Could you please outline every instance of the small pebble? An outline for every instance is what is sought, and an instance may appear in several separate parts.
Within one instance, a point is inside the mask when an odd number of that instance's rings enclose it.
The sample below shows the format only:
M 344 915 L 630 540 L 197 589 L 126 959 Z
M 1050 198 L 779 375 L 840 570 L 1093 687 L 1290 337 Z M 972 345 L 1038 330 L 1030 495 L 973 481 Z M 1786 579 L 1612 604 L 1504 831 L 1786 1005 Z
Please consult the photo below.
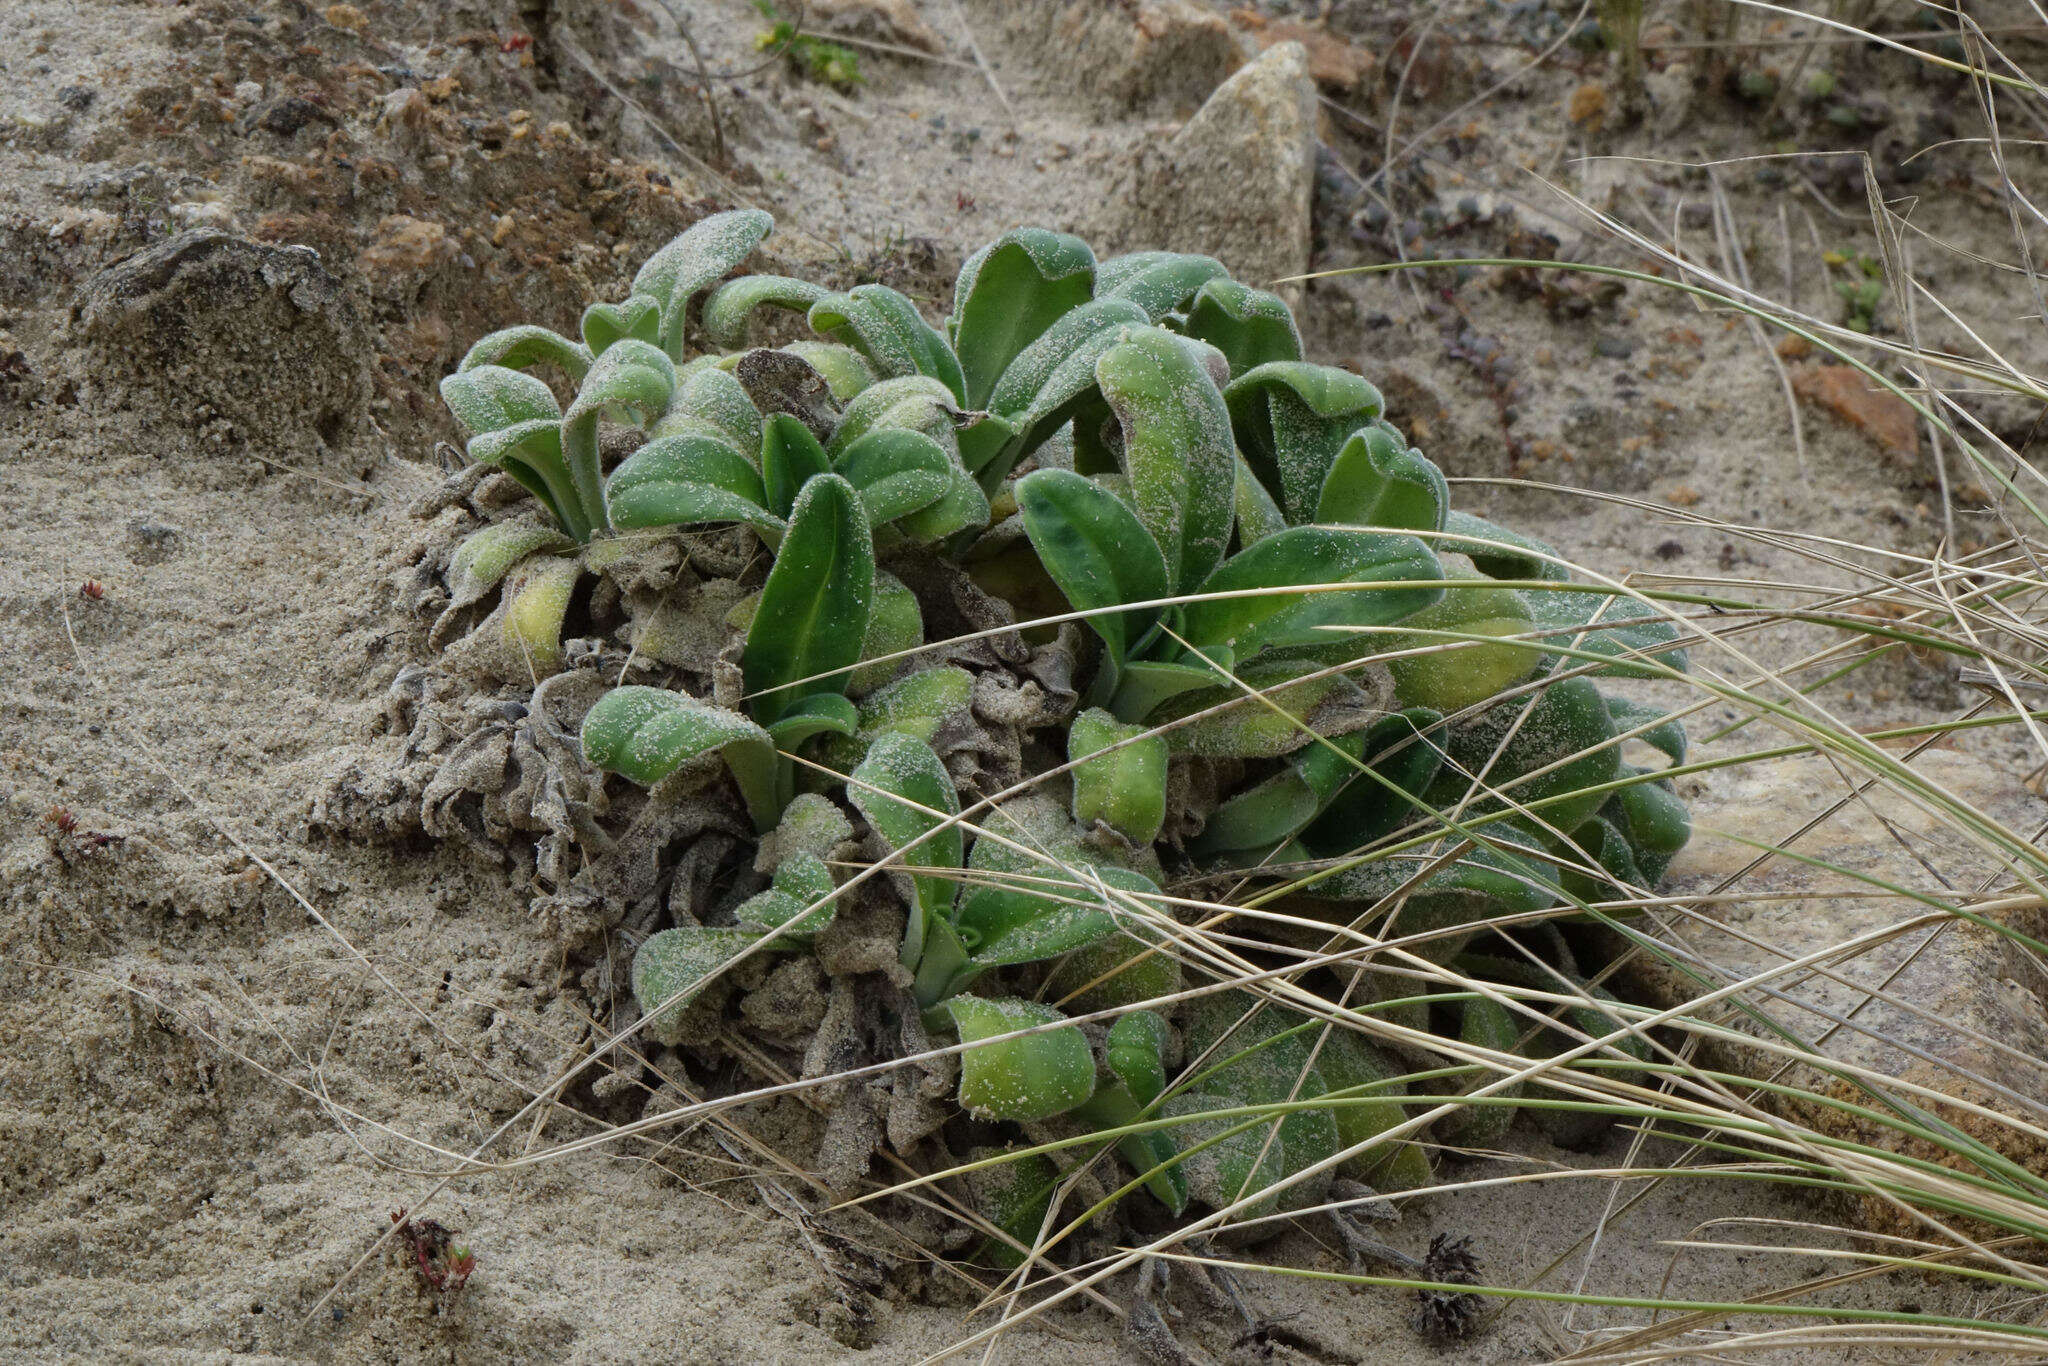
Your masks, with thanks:
M 1633 344 L 1625 338 L 1612 335 L 1603 335 L 1596 340 L 1594 348 L 1595 354 L 1602 357 L 1616 359 L 1627 359 L 1632 355 Z

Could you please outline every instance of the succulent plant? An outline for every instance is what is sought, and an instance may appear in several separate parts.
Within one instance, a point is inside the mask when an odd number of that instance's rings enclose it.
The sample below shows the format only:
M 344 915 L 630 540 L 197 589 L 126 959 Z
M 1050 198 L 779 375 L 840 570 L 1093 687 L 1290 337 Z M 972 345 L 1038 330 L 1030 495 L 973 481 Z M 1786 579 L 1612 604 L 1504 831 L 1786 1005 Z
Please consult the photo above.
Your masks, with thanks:
M 578 342 L 529 326 L 485 337 L 443 386 L 478 459 L 511 473 L 548 516 L 489 525 L 454 552 L 450 600 L 471 607 L 499 589 L 498 625 L 552 670 L 574 580 L 635 544 L 717 528 L 749 539 L 768 568 L 736 570 L 729 593 L 739 679 L 708 697 L 652 686 L 616 686 L 587 711 L 581 738 L 588 762 L 658 793 L 727 772 L 775 864 L 704 924 L 676 923 L 639 947 L 633 985 L 657 1041 L 682 1042 L 703 989 L 739 957 L 809 953 L 848 899 L 843 872 L 861 851 L 885 869 L 904 922 L 893 973 L 903 1029 L 958 1037 L 957 1104 L 983 1126 L 1108 1128 L 1133 1181 L 1173 1211 L 1251 1198 L 1405 1120 L 1403 1102 L 1376 1098 L 1404 1070 L 1354 1032 L 1234 990 L 1186 996 L 1163 885 L 1225 876 L 1279 886 L 1300 925 L 1379 927 L 1476 976 L 1540 987 L 1486 935 L 1489 916 L 1557 910 L 1656 881 L 1689 832 L 1671 784 L 1624 759 L 1625 741 L 1684 759 L 1679 723 L 1593 682 L 1683 668 L 1676 630 L 1622 593 L 1573 580 L 1551 547 L 1451 507 L 1445 476 L 1384 419 L 1380 393 L 1357 374 L 1307 362 L 1289 308 L 1204 257 L 1150 251 L 1099 261 L 1079 238 L 1033 228 L 1009 232 L 967 260 L 941 327 L 884 285 L 834 292 L 787 276 L 731 274 L 768 234 L 767 215 L 740 211 L 708 217 L 648 261 L 624 304 L 592 306 Z M 1547 1047 L 1545 1034 L 1486 997 L 1447 1005 L 1376 999 L 1344 1005 L 1504 1050 Z M 993 1224 L 1028 1243 L 1060 1169 L 1036 1154 L 981 1191 Z M 997 805 L 961 775 L 961 736 L 1009 726 L 1022 778 Z M 1414 1144 L 1367 1146 L 1342 1174 L 1383 1185 L 1419 1185 L 1429 1166 Z M 816 339 L 749 348 L 763 318 L 799 314 Z M 1472 1108 L 1440 1132 L 1485 1142 L 1513 1109 Z M 1563 939 L 1535 938 L 1549 971 L 1578 979 Z M 926 620 L 959 606 L 967 630 L 927 644 Z M 526 368 L 543 364 L 577 387 L 566 408 Z M 1071 1023 L 1067 1012 L 1121 1012 L 1108 1029 Z M 1263 1119 L 1244 1107 L 1330 1099 Z M 1292 1209 L 1312 1190 L 1273 1194 Z

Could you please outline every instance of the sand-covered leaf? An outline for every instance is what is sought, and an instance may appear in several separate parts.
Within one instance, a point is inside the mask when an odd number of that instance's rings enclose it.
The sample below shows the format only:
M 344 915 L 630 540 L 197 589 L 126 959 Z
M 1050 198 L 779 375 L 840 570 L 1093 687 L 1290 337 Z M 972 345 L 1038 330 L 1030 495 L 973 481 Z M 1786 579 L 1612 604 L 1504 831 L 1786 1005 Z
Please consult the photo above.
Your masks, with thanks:
M 961 994 L 944 1002 L 963 1043 L 977 1045 L 962 1052 L 959 1102 L 973 1114 L 995 1120 L 1026 1121 L 1047 1118 L 1082 1105 L 1093 1092 L 1096 1067 L 1087 1039 L 1077 1027 L 1069 1025 L 1011 1039 L 998 1036 L 1063 1020 L 1064 1016 L 1052 1007 L 1021 999 L 987 999 Z

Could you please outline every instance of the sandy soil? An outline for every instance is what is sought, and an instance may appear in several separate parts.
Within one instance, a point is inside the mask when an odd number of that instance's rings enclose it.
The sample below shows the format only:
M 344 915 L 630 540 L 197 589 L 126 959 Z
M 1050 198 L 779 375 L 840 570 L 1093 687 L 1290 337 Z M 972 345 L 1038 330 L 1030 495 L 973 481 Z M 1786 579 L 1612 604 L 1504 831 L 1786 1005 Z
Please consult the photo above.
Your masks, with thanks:
M 402 1258 L 348 1272 L 382 1230 L 593 1039 L 583 973 L 530 918 L 528 886 L 458 846 L 332 838 L 308 821 L 337 772 L 390 755 L 385 689 L 424 646 L 407 594 L 436 440 L 451 435 L 431 387 L 476 334 L 521 318 L 561 325 L 708 204 L 743 197 L 776 210 L 790 256 L 936 297 L 963 252 L 1017 220 L 1101 232 L 1134 149 L 1188 115 L 1207 89 L 1138 87 L 1048 34 L 1064 6 L 964 9 L 1014 116 L 968 56 L 962 14 L 948 0 L 875 7 L 923 16 L 945 61 L 865 54 L 866 86 L 842 95 L 770 67 L 717 87 L 730 164 L 714 176 L 710 124 L 667 16 L 628 4 L 586 14 L 510 0 L 436 7 L 7 0 L 0 75 L 0 610 L 11 625 L 0 712 L 0 1355 L 19 1361 L 915 1361 L 978 1326 L 963 1286 L 913 1266 L 890 1276 L 866 1350 L 850 1349 L 833 1282 L 756 1186 L 696 1151 L 629 1143 L 466 1179 L 426 1210 L 476 1251 L 479 1269 L 459 1297 L 431 1293 Z M 1926 440 L 1896 455 L 1809 405 L 1800 465 L 1778 371 L 1747 327 L 1651 289 L 1497 288 L 1483 275 L 1450 291 L 1382 276 L 1310 287 L 1303 315 L 1317 352 L 1382 380 L 1409 430 L 1454 476 L 1533 477 L 1662 503 L 1672 520 L 1625 505 L 1475 486 L 1464 495 L 1608 568 L 1829 577 L 1784 550 L 1683 526 L 1684 510 L 1926 552 L 1941 528 Z M 1365 54 L 1363 87 L 1337 96 L 1315 226 L 1322 265 L 1381 259 L 1346 176 L 1379 163 L 1390 118 L 1401 142 L 1448 117 L 1395 183 L 1431 245 L 1492 255 L 1551 231 L 1565 255 L 1595 250 L 1525 164 L 1599 204 L 1712 241 L 1705 181 L 1662 166 L 1576 160 L 1589 152 L 1716 158 L 1764 149 L 1756 111 L 1659 71 L 1663 107 L 1632 128 L 1571 113 L 1606 67 L 1575 52 L 1518 76 L 1552 29 L 1518 33 L 1490 6 L 1454 4 L 1421 40 L 1401 46 L 1403 5 L 1336 5 L 1330 31 Z M 167 360 L 134 367 L 135 339 L 94 322 L 87 282 L 108 265 L 189 225 L 314 246 L 338 291 L 329 352 L 239 357 L 242 392 L 287 364 L 359 398 L 334 426 L 280 406 L 241 412 Z M 1816 1264 L 1664 1248 L 1708 1220 L 1811 1218 L 1811 1208 L 1736 1184 L 1666 1187 L 1606 1229 L 1584 1283 L 1616 1293 L 1733 1299 Z M 1439 1231 L 1474 1235 L 1493 1279 L 1569 1289 L 1587 1265 L 1578 1241 L 1635 1189 L 1572 1179 L 1415 1202 L 1386 1236 L 1417 1252 Z M 1860 186 L 1821 162 L 1778 184 L 1754 165 L 1720 172 L 1757 287 L 1829 307 L 1820 250 L 1871 248 Z M 1262 1277 L 1248 1286 L 1286 1361 L 1440 1360 L 1408 1331 L 1406 1296 Z M 1917 195 L 1916 223 L 1959 250 L 2010 256 L 2007 214 L 1970 148 L 1948 148 L 1886 193 Z M 1886 103 L 1886 128 L 1836 139 L 1880 154 L 1953 136 L 1959 86 L 1859 52 L 1836 62 L 1858 95 Z M 1573 1331 L 1640 1316 L 1522 1304 L 1449 1360 L 1539 1361 L 1578 1343 Z M 1915 238 L 1945 300 L 2001 348 L 2038 334 L 1996 276 Z M 1842 690 L 1839 711 L 1863 724 L 1923 718 L 1955 702 L 1953 680 L 1908 663 Z M 1088 1307 L 1018 1328 L 1002 1353 L 1011 1362 L 1124 1360 L 1111 1313 Z M 493 1151 L 513 1159 L 639 1113 L 632 1086 L 588 1091 Z M 1514 1158 L 1456 1168 L 1460 1178 L 1650 1161 L 1622 1136 L 1575 1155 L 1518 1133 Z M 756 67 L 750 6 L 707 2 L 688 11 L 713 70 Z M 1219 1361 L 1250 1351 L 1230 1314 L 1180 1292 L 1183 1337 Z M 1328 1270 L 1342 1265 L 1323 1234 L 1305 1229 L 1259 1255 Z M 1935 1307 L 1925 1285 L 1870 1281 L 1845 1303 Z M 2014 793 L 2019 750 L 1980 742 L 1985 790 Z M 2022 438 L 2034 414 L 1982 400 L 1985 422 Z M 181 346 L 223 356 L 233 309 Z M 1205 23 L 1247 49 L 1263 34 L 1216 9 Z M 1956 528 L 1966 546 L 1989 528 L 1965 503 Z M 1798 1241 L 1793 1230 L 1756 1225 L 1744 1239 Z

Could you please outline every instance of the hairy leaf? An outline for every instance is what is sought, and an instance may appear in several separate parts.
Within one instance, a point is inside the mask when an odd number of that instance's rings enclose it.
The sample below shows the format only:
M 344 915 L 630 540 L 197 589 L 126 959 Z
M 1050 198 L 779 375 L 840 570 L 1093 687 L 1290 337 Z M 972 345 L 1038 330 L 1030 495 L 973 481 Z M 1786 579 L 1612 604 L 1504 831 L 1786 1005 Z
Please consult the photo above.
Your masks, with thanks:
M 647 295 L 633 295 L 622 304 L 592 303 L 584 312 L 580 325 L 585 345 L 592 358 L 599 355 L 620 339 L 631 339 L 659 345 L 660 307 L 658 301 Z
M 1227 274 L 1222 264 L 1211 257 L 1167 252 L 1139 252 L 1114 258 L 1100 264 L 1096 280 L 1097 297 L 1126 299 L 1144 309 L 1149 321 L 1156 322 L 1171 313 L 1183 310 L 1207 282 Z
M 629 339 L 617 342 L 595 361 L 561 423 L 562 453 L 581 509 L 596 530 L 607 529 L 597 431 L 600 417 L 608 416 L 642 426 L 652 425 L 665 411 L 675 387 L 676 371 L 668 356 L 653 346 Z
M 758 830 L 772 829 L 780 818 L 773 742 L 767 732 L 745 717 L 677 692 L 637 685 L 614 688 L 594 705 L 583 722 L 581 738 L 584 756 L 599 768 L 651 788 L 690 761 L 715 751 L 720 753 L 738 781 Z
M 472 434 L 481 435 L 533 421 L 553 421 L 559 419 L 561 411 L 551 389 L 539 379 L 507 367 L 487 364 L 451 373 L 440 383 L 440 392 L 449 410 Z
M 871 537 L 859 496 L 844 479 L 829 473 L 812 477 L 798 493 L 783 542 L 764 585 L 743 652 L 742 669 L 753 715 L 765 726 L 776 721 L 808 694 L 843 691 L 848 681 L 845 672 L 858 663 L 871 612 L 876 572 Z
M 1336 453 L 1322 486 L 1315 517 L 1318 522 L 1407 530 L 1442 531 L 1449 502 L 1448 486 L 1440 470 L 1418 451 L 1405 448 L 1385 425 L 1377 425 L 1355 432 Z
M 808 317 L 814 332 L 854 347 L 867 357 L 879 374 L 890 377 L 922 375 L 941 381 L 955 402 L 964 400 L 965 384 L 960 363 L 942 335 L 928 325 L 908 298 L 887 286 L 867 283 L 842 294 L 826 295 L 811 306 Z
M 1291 523 L 1312 521 L 1333 460 L 1352 434 L 1379 417 L 1385 404 L 1378 390 L 1360 377 L 1333 367 L 1282 361 L 1258 366 L 1230 383 L 1225 395 L 1236 436 L 1250 467 L 1277 499 Z
M 1454 801 L 1483 768 L 1487 787 L 1504 792 L 1506 798 L 1519 805 L 1572 793 L 1577 795 L 1534 813 L 1546 824 L 1569 833 L 1604 802 L 1605 793 L 1583 793 L 1583 788 L 1609 782 L 1620 774 L 1619 746 L 1601 745 L 1616 733 L 1599 689 L 1585 677 L 1573 677 L 1546 684 L 1538 695 L 1504 701 L 1452 732 L 1447 749 L 1456 767 L 1447 767 L 1438 784 Z M 1501 803 L 1488 797 L 1478 809 L 1492 809 Z
M 1136 330 L 1104 353 L 1096 368 L 1098 385 L 1122 427 L 1124 469 L 1129 476 L 1136 510 L 1165 558 L 1169 583 L 1186 592 L 1201 581 L 1224 559 L 1234 511 L 1235 460 L 1230 420 L 1222 395 L 1198 360 L 1172 334 L 1156 329 Z
M 957 279 L 954 312 L 954 341 L 966 385 L 961 398 L 969 408 L 981 408 L 1011 362 L 1061 316 L 1091 299 L 1094 285 L 1094 255 L 1086 243 L 1074 236 L 1033 228 L 1020 228 L 1004 235 L 968 259 Z
M 756 209 L 735 209 L 707 216 L 662 247 L 645 262 L 633 280 L 631 293 L 655 298 L 662 308 L 658 343 L 673 360 L 681 360 L 685 347 L 685 329 L 688 305 L 695 295 L 737 268 L 754 251 L 773 228 L 773 217 Z
M 784 413 L 773 413 L 764 418 L 761 454 L 761 470 L 768 507 L 779 516 L 789 517 L 799 492 L 810 479 L 833 468 L 823 447 L 800 418 Z
M 1386 661 L 1399 698 L 1405 703 L 1429 707 L 1448 714 L 1478 704 L 1535 674 L 1545 656 L 1539 644 L 1483 644 L 1429 635 L 1436 631 L 1500 638 L 1522 636 L 1536 629 L 1524 596 L 1508 589 L 1486 587 L 1487 579 L 1446 566 L 1444 577 L 1473 580 L 1473 586 L 1448 588 L 1440 601 L 1403 621 L 1417 632 L 1378 636 L 1360 641 L 1374 651 L 1394 652 L 1429 647 L 1435 652 L 1394 658 Z
M 924 741 L 899 732 L 878 734 L 848 785 L 848 797 L 907 868 L 959 869 L 963 860 L 963 838 L 959 825 L 945 823 L 960 810 L 952 781 L 941 760 Z M 929 924 L 950 915 L 956 886 L 950 877 L 911 874 L 912 911 L 903 942 L 903 965 L 914 970 L 923 954 Z
M 1442 588 L 1405 586 L 1410 580 L 1435 581 L 1445 577 L 1435 555 L 1417 538 L 1344 528 L 1297 526 L 1258 540 L 1213 572 L 1197 591 L 1201 594 L 1255 593 L 1251 596 L 1198 599 L 1183 607 L 1184 634 L 1199 647 L 1216 644 L 1228 645 L 1240 660 L 1274 646 L 1328 644 L 1332 635 L 1324 627 L 1382 625 L 1398 621 L 1441 598 Z M 1292 593 L 1256 591 L 1289 587 L 1316 588 L 1338 584 L 1385 585 L 1353 590 Z
M 733 374 L 714 365 L 694 362 L 678 371 L 676 390 L 668 409 L 649 434 L 656 439 L 672 436 L 703 436 L 723 442 L 750 462 L 757 461 L 762 442 L 762 419 L 743 386 Z
M 612 526 L 625 529 L 735 521 L 749 525 L 771 538 L 780 538 L 786 523 L 766 509 L 764 483 L 755 467 L 727 444 L 705 436 L 673 436 L 650 441 L 619 465 L 607 482 L 606 499 Z
M 1168 595 L 1168 568 L 1157 543 L 1129 506 L 1087 478 L 1065 470 L 1043 469 L 1018 480 L 1014 489 L 1027 534 L 1050 575 L 1077 612 L 1162 599 Z M 1159 607 L 1127 612 L 1102 612 L 1086 619 L 1119 663 L 1159 619 Z
M 683 1043 L 683 1016 L 689 1005 L 734 960 L 754 946 L 760 937 L 751 931 L 690 925 L 670 928 L 650 936 L 636 953 L 632 969 L 632 990 L 645 1015 L 644 1028 L 650 1040 L 674 1047 Z
M 1247 286 L 1224 275 L 1208 280 L 1195 295 L 1185 326 L 1186 334 L 1212 344 L 1226 356 L 1232 380 L 1264 363 L 1301 360 L 1302 343 L 1291 310 L 1279 296 Z
M 945 450 L 924 432 L 884 427 L 875 429 L 848 445 L 833 465 L 860 493 L 872 526 L 881 526 L 924 508 L 941 499 L 951 486 L 958 466 Z
M 994 1120 L 1029 1121 L 1058 1115 L 1087 1101 L 1094 1088 L 1095 1062 L 1086 1038 L 1077 1027 L 1066 1026 L 1031 1035 L 985 1043 L 1006 1034 L 1064 1019 L 1054 1008 L 1021 999 L 986 999 L 962 994 L 944 1002 L 963 1043 L 977 1045 L 961 1053 L 960 1103 L 972 1113 Z
M 458 365 L 458 374 L 490 365 L 519 371 L 536 363 L 552 363 L 562 370 L 573 383 L 582 380 L 593 358 L 589 349 L 549 329 L 533 325 L 519 325 L 489 334 L 473 345 Z
M 737 349 L 746 345 L 749 323 L 755 310 L 764 306 L 781 308 L 807 314 L 812 305 L 829 293 L 823 287 L 809 282 L 778 275 L 753 275 L 740 277 L 724 283 L 708 297 L 703 307 L 701 319 L 707 341 L 713 346 L 727 350 Z
M 1168 746 L 1164 736 L 1149 733 L 1143 724 L 1124 725 L 1100 708 L 1087 710 L 1075 718 L 1069 730 L 1069 758 L 1073 763 L 1073 816 L 1084 826 L 1098 819 L 1119 832 L 1137 846 L 1149 846 L 1158 838 L 1165 817 Z
M 534 554 L 551 553 L 572 548 L 573 540 L 556 529 L 525 522 L 503 522 L 484 527 L 466 539 L 451 557 L 447 574 L 451 608 L 465 606 L 479 600 L 500 583 L 510 569 Z

